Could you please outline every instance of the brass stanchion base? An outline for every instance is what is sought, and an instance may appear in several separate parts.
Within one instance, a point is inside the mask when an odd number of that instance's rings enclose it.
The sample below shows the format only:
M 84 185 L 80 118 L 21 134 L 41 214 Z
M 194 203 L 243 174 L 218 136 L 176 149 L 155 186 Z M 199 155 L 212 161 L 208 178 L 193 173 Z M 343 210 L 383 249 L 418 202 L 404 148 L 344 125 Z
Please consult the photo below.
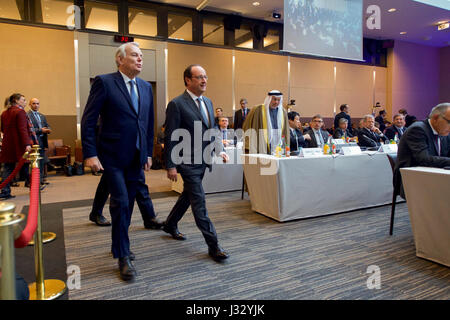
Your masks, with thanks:
M 42 232 L 42 243 L 48 243 L 56 239 L 56 234 L 52 232 Z M 34 245 L 34 239 L 27 244 L 30 246 Z
M 45 289 L 44 297 L 38 297 L 37 295 L 36 286 L 36 282 L 33 283 L 29 285 L 29 291 L 30 295 L 29 300 L 53 300 L 61 296 L 65 293 L 66 289 L 66 284 L 62 281 L 60 280 L 50 279 L 44 281 L 44 285 Z

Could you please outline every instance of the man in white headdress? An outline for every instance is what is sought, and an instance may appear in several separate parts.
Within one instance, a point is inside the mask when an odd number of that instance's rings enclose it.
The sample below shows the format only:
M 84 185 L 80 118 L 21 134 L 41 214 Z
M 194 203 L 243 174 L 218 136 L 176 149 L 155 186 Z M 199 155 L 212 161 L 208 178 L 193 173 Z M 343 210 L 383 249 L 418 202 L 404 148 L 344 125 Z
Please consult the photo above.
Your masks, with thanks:
M 243 129 L 246 137 L 245 140 L 245 148 L 247 153 L 255 153 L 272 154 L 275 150 L 276 146 L 280 144 L 284 135 L 285 139 L 284 143 L 290 145 L 289 124 L 286 110 L 283 107 L 282 93 L 277 90 L 271 90 L 265 98 L 264 104 L 254 107 L 248 115 L 243 125 Z M 253 134 L 248 134 L 246 130 L 255 130 Z

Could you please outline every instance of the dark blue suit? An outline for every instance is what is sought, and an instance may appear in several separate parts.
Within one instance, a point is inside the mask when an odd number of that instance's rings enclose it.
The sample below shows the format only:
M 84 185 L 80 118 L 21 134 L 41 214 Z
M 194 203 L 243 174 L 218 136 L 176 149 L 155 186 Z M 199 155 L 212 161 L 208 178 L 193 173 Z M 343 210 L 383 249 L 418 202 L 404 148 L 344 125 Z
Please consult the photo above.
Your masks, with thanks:
M 117 72 L 110 74 L 102 75 L 95 78 L 83 115 L 81 123 L 82 146 L 85 159 L 97 156 L 102 164 L 111 196 L 110 203 L 110 211 L 112 222 L 112 251 L 114 258 L 121 258 L 129 256 L 129 247 L 128 228 L 130 224 L 132 210 L 136 195 L 136 189 L 140 178 L 142 167 L 152 155 L 153 147 L 153 127 L 154 123 L 153 96 L 150 84 L 139 78 L 135 78 L 139 97 L 139 109 L 137 114 L 132 104 L 131 98 L 122 75 Z M 101 121 L 98 131 L 98 140 L 97 142 L 96 126 L 100 115 Z
M 217 235 L 214 227 L 208 216 L 205 200 L 205 194 L 202 185 L 202 180 L 207 167 L 211 168 L 210 161 L 211 152 L 204 152 L 210 141 L 201 141 L 204 133 L 206 131 L 215 127 L 212 102 L 208 98 L 203 97 L 210 119 L 209 123 L 202 121 L 202 117 L 198 106 L 187 92 L 186 90 L 183 94 L 173 99 L 168 105 L 166 112 L 165 147 L 166 167 L 167 169 L 176 167 L 177 171 L 182 177 L 184 184 L 183 191 L 175 205 L 167 218 L 166 223 L 169 229 L 176 229 L 178 223 L 185 213 L 187 209 L 191 206 L 196 224 L 202 233 L 208 246 L 212 248 L 217 247 L 218 243 Z M 186 146 L 179 158 L 172 151 L 179 141 L 173 131 L 179 129 L 190 134 L 190 144 Z M 223 150 L 220 134 L 216 140 L 214 135 L 212 140 L 216 141 L 217 145 L 215 151 L 218 153 Z M 215 130 L 215 135 L 219 134 L 219 130 Z

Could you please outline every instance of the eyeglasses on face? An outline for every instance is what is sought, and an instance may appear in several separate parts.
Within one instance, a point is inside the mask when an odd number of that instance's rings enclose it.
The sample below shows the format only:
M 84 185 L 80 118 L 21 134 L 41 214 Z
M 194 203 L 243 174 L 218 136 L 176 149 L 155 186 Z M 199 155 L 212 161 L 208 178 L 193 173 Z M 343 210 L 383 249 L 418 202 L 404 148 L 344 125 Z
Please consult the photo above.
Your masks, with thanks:
M 205 75 L 200 75 L 202 76 L 193 76 L 190 78 L 194 78 L 198 80 L 204 80 L 202 79 L 206 80 L 209 78 Z
M 450 125 L 450 120 L 443 116 L 440 116 L 448 122 L 446 123 Z

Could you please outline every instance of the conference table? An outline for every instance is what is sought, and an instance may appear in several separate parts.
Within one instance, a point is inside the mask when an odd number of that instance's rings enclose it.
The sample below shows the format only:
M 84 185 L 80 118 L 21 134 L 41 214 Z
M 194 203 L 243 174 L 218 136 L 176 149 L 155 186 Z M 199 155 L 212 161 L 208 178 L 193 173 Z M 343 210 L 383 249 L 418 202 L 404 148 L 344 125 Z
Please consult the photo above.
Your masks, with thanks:
M 224 148 L 230 160 L 226 163 L 224 163 L 221 157 L 214 157 L 212 164 L 212 171 L 206 170 L 202 183 L 205 193 L 206 194 L 213 193 L 234 191 L 241 190 L 242 188 L 243 169 L 240 163 L 240 157 L 242 153 L 242 146 L 238 144 L 238 147 L 228 147 Z M 180 174 L 178 174 L 176 182 L 172 182 L 171 190 L 181 193 L 183 190 L 183 181 Z
M 430 260 L 450 267 L 450 202 L 449 198 L 450 182 L 450 170 L 436 168 L 422 167 L 400 168 L 405 194 L 416 248 L 416 256 Z
M 350 155 L 320 155 L 304 158 L 296 156 L 278 158 L 272 155 L 254 154 L 247 154 L 241 155 L 252 208 L 255 211 L 280 222 L 304 218 L 314 217 L 343 212 L 391 203 L 393 190 L 392 181 L 392 169 L 385 153 L 364 151 L 360 154 Z

